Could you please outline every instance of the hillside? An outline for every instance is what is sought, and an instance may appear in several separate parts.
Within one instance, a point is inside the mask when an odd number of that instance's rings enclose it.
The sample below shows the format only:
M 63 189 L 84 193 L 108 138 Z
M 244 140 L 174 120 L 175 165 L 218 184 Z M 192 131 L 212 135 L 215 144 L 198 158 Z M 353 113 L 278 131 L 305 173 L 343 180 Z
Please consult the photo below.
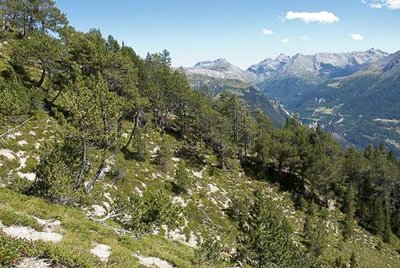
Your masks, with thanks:
M 254 109 L 258 108 L 267 114 L 275 126 L 281 126 L 285 124 L 287 118 L 291 115 L 286 111 L 275 101 L 267 97 L 256 89 L 256 88 L 249 83 L 242 80 L 234 79 L 224 79 L 213 77 L 212 75 L 208 74 L 195 73 L 191 71 L 183 70 L 190 82 L 191 86 L 207 95 L 216 96 L 224 92 L 230 92 L 239 96 L 249 104 Z
M 344 148 L 319 126 L 312 128 L 305 126 L 295 117 L 288 117 L 283 125 L 276 127 L 278 121 L 287 115 L 280 105 L 266 98 L 246 81 L 193 74 L 200 81 L 195 89 L 184 73 L 171 67 L 171 59 L 167 49 L 141 58 L 132 48 L 120 43 L 112 36 L 104 38 L 99 30 L 80 32 L 69 26 L 66 16 L 51 2 L 33 2 L 33 6 L 11 5 L 9 1 L 0 2 L 1 21 L 6 23 L 0 33 L 0 77 L 0 267 L 160 267 L 290 267 L 297 268 L 334 267 L 400 267 L 400 163 L 385 146 L 367 147 L 363 152 Z M 385 70 L 391 70 L 395 59 L 383 65 Z
M 302 231 L 306 212 L 293 201 L 291 191 L 287 191 L 275 173 L 249 174 L 247 169 L 240 167 L 227 171 L 216 169 L 217 162 L 214 154 L 205 148 L 197 147 L 204 159 L 200 162 L 178 153 L 188 146 L 185 142 L 168 135 L 174 148 L 173 167 L 166 175 L 150 160 L 145 162 L 129 159 L 121 152 L 111 156 L 110 167 L 104 170 L 104 174 L 96 187 L 96 194 L 83 206 L 74 207 L 52 204 L 42 199 L 22 194 L 34 181 L 33 170 L 45 142 L 57 138 L 61 130 L 59 124 L 41 112 L 30 121 L 7 135 L 5 139 L 8 148 L 1 149 L 2 180 L 10 190 L 3 187 L 0 191 L 0 216 L 2 232 L 0 243 L 8 250 L 1 253 L 15 263 L 43 262 L 64 267 L 74 266 L 83 267 L 154 267 L 192 267 L 197 261 L 199 250 L 203 250 L 201 242 L 208 237 L 212 237 L 224 245 L 223 259 L 208 264 L 204 263 L 201 267 L 229 267 L 237 233 L 237 227 L 227 210 L 233 200 L 252 199 L 252 191 L 264 189 L 271 201 L 277 205 L 293 229 L 295 241 L 303 241 Z M 342 232 L 344 215 L 340 209 L 340 205 L 332 200 L 330 207 L 320 207 L 328 233 L 323 258 L 332 264 L 340 255 L 343 260 L 348 260 L 353 252 L 357 256 L 359 267 L 399 267 L 400 258 L 396 250 L 398 244 L 397 240 L 392 245 L 382 244 L 381 238 L 372 235 L 361 227 L 356 226 L 354 238 L 344 242 Z M 135 193 L 140 196 L 150 196 L 160 189 L 164 189 L 173 203 L 183 210 L 178 225 L 174 228 L 159 226 L 150 234 L 138 237 L 113 219 L 116 199 L 122 194 Z M 179 163 L 183 163 L 193 184 L 186 193 L 177 195 L 171 190 L 174 175 Z M 145 135 L 149 155 L 153 160 L 160 144 L 161 135 L 156 131 L 151 130 Z M 116 180 L 113 174 L 118 171 L 124 173 L 123 178 Z M 35 239 L 29 242 L 15 238 Z M 130 125 L 125 125 L 124 130 L 129 131 Z M 9 259 L 2 259 L 3 265 Z

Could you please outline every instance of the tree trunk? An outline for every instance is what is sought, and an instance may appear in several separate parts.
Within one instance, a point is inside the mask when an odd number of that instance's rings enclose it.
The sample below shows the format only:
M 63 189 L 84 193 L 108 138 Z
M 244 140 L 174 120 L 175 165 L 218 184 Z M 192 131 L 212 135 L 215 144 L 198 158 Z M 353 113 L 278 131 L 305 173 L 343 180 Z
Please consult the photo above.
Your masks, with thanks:
M 46 69 L 44 68 L 43 67 L 41 77 L 37 84 L 37 87 L 41 87 L 44 82 L 46 75 Z
M 125 149 L 127 149 L 131 142 L 133 138 L 133 137 L 135 134 L 138 124 L 139 119 L 139 115 L 138 113 L 135 117 L 134 122 L 134 127 L 132 128 L 130 136 L 128 141 L 124 148 Z
M 82 183 L 84 171 L 85 171 L 87 162 L 87 143 L 86 139 L 82 139 L 82 155 L 81 168 L 77 179 L 73 189 L 74 191 L 78 190 Z
M 121 138 L 122 126 L 122 122 L 124 117 L 121 115 L 118 120 L 117 127 L 117 136 L 116 134 L 117 138 L 116 136 L 117 139 Z
M 94 177 L 89 181 L 85 187 L 85 191 L 88 192 L 94 184 L 99 178 L 102 173 L 103 168 L 104 170 L 105 164 L 105 160 L 103 160 L 96 173 Z
M 50 101 L 50 105 L 53 106 L 54 103 L 58 98 L 61 94 L 62 90 L 63 89 L 60 89 L 55 97 Z

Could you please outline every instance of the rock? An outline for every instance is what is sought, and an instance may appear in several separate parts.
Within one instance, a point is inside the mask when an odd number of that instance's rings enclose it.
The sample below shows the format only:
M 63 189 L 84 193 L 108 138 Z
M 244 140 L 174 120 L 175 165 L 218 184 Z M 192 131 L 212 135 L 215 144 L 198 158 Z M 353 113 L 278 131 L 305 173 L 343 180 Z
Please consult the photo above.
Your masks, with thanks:
M 99 205 L 92 205 L 93 210 L 92 214 L 94 215 L 92 216 L 100 217 L 106 215 L 107 212 L 106 212 L 105 208 Z
M 14 238 L 31 240 L 34 241 L 41 240 L 47 242 L 59 242 L 63 239 L 63 235 L 57 233 L 51 232 L 40 232 L 35 230 L 30 227 L 22 226 L 12 226 L 8 227 L 3 227 L 3 231 L 6 235 Z
M 49 260 L 44 259 L 30 258 L 24 258 L 20 263 L 16 265 L 16 268 L 48 268 L 52 267 Z
M 9 160 L 14 160 L 15 158 L 13 151 L 6 149 L 0 149 L 0 156 L 4 156 L 5 157 Z
M 219 191 L 219 188 L 213 184 L 208 184 L 210 191 L 210 193 L 214 193 Z
M 133 254 L 134 257 L 138 258 L 139 262 L 146 267 L 150 267 L 165 268 L 173 268 L 175 267 L 168 262 L 159 258 L 155 257 L 149 257 L 138 254 Z
M 20 178 L 24 178 L 30 181 L 35 181 L 36 177 L 36 174 L 34 173 L 23 173 L 19 171 L 18 170 L 17 174 Z
M 334 211 L 336 207 L 335 206 L 335 201 L 333 200 L 328 200 L 328 210 L 330 211 Z
M 106 262 L 107 262 L 111 252 L 110 251 L 110 246 L 102 244 L 96 244 L 95 247 L 90 250 L 90 254 L 91 253 L 96 256 L 100 258 L 101 261 Z
M 18 143 L 19 146 L 24 146 L 24 145 L 28 144 L 26 140 L 22 140 L 18 141 Z

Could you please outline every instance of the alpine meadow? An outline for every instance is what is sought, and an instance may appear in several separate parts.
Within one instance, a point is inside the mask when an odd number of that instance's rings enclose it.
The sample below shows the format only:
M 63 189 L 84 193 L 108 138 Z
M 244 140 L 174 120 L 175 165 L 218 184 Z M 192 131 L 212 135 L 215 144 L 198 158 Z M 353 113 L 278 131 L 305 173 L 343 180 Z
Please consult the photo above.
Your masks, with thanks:
M 36 268 L 71 267 L 242 268 L 400 268 L 400 50 L 400 38 L 396 29 L 400 22 L 400 4 L 398 0 L 280 1 L 265 0 L 235 1 L 134 0 L 130 1 L 0 0 L 0 267 Z

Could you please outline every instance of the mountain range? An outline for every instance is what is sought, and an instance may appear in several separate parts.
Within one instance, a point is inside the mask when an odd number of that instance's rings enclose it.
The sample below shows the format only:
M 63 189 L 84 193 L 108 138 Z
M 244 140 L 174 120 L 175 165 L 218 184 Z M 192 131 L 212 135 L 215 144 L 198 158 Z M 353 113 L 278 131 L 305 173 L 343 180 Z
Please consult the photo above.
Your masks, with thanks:
M 392 54 L 372 48 L 366 51 L 343 53 L 319 53 L 311 55 L 296 54 L 292 56 L 281 54 L 274 59 L 268 58 L 243 70 L 222 59 L 201 62 L 192 67 L 182 68 L 195 88 L 207 89 L 216 94 L 225 89 L 238 92 L 247 92 L 247 99 L 252 98 L 255 93 L 264 96 L 259 98 L 269 109 L 264 111 L 271 114 L 276 125 L 282 124 L 287 109 L 291 114 L 298 114 L 303 123 L 314 126 L 318 124 L 324 129 L 333 133 L 335 137 L 345 145 L 354 145 L 362 149 L 369 144 L 376 144 L 384 143 L 391 149 L 400 154 L 400 77 L 400 51 Z

